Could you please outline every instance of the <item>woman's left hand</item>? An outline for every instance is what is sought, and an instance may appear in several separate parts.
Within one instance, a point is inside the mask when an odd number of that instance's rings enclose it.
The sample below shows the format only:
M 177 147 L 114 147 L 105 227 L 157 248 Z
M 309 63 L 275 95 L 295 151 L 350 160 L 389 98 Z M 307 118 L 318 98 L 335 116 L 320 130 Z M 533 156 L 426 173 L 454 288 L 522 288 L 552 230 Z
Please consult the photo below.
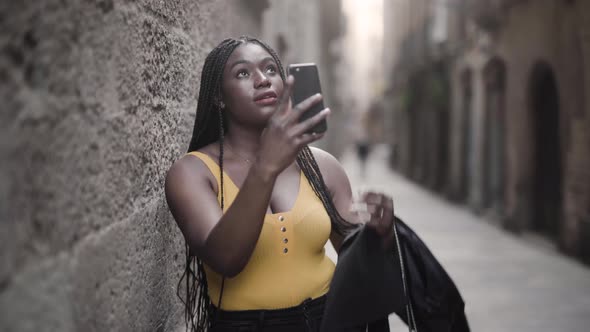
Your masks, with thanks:
M 366 205 L 367 212 L 369 219 L 366 226 L 374 230 L 382 239 L 383 248 L 390 248 L 393 242 L 393 232 L 394 208 L 393 199 L 387 195 L 382 193 L 369 192 L 364 193 L 361 199 Z

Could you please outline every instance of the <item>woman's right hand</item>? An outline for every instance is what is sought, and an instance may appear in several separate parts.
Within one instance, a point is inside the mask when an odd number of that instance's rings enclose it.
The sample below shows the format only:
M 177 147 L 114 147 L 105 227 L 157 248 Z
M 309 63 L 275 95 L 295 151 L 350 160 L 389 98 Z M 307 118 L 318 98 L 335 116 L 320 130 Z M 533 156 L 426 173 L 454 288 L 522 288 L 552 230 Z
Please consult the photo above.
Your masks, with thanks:
M 322 97 L 320 94 L 313 95 L 300 103 L 292 107 L 290 98 L 294 80 L 293 76 L 290 75 L 286 80 L 277 111 L 273 114 L 261 135 L 259 150 L 257 157 L 257 163 L 272 175 L 276 176 L 295 161 L 297 155 L 303 147 L 323 137 L 325 133 L 305 133 L 310 129 L 327 117 L 330 113 L 330 109 L 326 108 L 317 114 L 299 123 L 300 116 L 307 111 L 314 105 L 321 101 Z

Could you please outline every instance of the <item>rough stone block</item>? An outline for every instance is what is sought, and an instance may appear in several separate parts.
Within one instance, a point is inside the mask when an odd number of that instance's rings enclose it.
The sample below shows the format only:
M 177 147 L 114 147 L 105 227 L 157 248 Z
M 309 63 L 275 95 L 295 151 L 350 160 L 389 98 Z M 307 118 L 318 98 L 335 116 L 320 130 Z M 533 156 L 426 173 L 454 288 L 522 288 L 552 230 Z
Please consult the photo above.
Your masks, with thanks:
M 41 1 L 26 0 L 0 3 L 0 98 L 4 101 L 0 119 L 0 216 L 2 223 L 0 234 L 0 330 L 60 330 L 172 330 L 181 321 L 180 303 L 175 294 L 183 263 L 184 248 L 181 236 L 169 213 L 163 198 L 164 177 L 169 166 L 186 151 L 194 119 L 201 66 L 210 49 L 225 37 L 258 31 L 259 23 L 236 2 L 204 0 L 195 1 L 55 0 Z
M 125 221 L 114 224 L 98 234 L 90 236 L 76 251 L 74 260 L 72 293 L 73 315 L 79 330 L 96 331 L 165 331 L 179 324 L 182 309 L 176 295 L 176 286 L 182 271 L 183 258 L 175 227 L 167 216 L 167 208 L 161 200 L 141 210 Z
M 0 293 L 0 330 L 25 332 L 30 331 L 76 331 L 72 314 L 72 304 L 69 299 L 72 291 L 72 267 L 70 257 L 65 254 L 44 261 L 37 265 L 33 265 L 13 276 L 10 286 L 7 290 Z

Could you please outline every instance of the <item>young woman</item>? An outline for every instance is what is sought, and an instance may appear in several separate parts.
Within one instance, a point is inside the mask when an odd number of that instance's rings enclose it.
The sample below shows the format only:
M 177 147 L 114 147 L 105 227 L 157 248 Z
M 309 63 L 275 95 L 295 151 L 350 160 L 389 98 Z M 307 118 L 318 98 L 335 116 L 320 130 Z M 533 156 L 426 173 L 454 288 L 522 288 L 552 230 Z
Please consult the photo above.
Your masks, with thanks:
M 352 197 L 349 180 L 339 162 L 325 151 L 307 145 L 322 138 L 323 134 L 306 134 L 307 130 L 330 114 L 329 108 L 303 122 L 297 121 L 300 115 L 321 99 L 320 95 L 313 96 L 297 105 L 290 105 L 290 93 L 294 78 L 286 78 L 280 60 L 271 48 L 255 38 L 224 39 L 207 57 L 202 72 L 196 119 L 188 153 L 176 162 L 168 172 L 165 189 L 169 207 L 186 241 L 187 254 L 185 275 L 187 328 L 198 331 L 318 331 L 324 303 L 335 266 L 325 253 L 324 246 L 329 238 L 337 251 L 346 233 L 359 219 L 350 212 Z M 370 217 L 369 225 L 388 242 L 392 225 L 393 205 L 391 198 L 375 193 L 367 193 L 364 198 Z

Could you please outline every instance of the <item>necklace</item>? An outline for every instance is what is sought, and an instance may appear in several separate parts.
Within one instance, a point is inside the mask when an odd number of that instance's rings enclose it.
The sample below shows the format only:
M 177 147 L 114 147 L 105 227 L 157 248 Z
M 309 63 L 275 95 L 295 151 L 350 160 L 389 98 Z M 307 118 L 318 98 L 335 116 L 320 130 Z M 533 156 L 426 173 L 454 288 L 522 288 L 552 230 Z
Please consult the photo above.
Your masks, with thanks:
M 252 163 L 249 158 L 247 158 L 238 153 L 232 148 L 230 144 L 226 142 L 227 147 L 236 155 L 245 161 L 246 163 L 251 164 L 253 164 Z

